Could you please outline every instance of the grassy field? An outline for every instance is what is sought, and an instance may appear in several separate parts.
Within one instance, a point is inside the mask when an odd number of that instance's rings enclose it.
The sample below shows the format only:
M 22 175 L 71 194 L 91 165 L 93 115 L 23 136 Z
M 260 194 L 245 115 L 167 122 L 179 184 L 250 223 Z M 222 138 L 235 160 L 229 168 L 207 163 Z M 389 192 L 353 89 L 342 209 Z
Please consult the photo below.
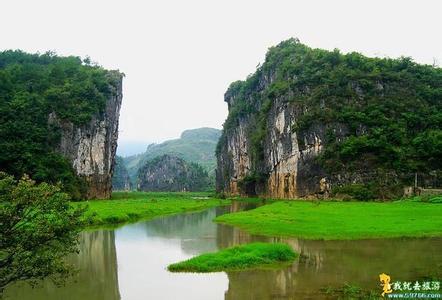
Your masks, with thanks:
M 249 269 L 274 267 L 286 263 L 292 262 L 297 256 L 294 252 L 291 247 L 286 244 L 255 243 L 224 249 L 214 253 L 208 253 L 197 256 L 185 261 L 169 265 L 168 270 L 172 272 L 211 272 L 232 271 Z
M 89 226 L 108 225 L 112 225 L 136 221 L 142 219 L 150 219 L 159 216 L 199 210 L 221 205 L 227 205 L 231 201 L 209 197 L 209 193 L 167 193 L 127 192 L 114 192 L 111 200 L 93 200 L 86 202 L 72 202 L 73 206 L 83 205 L 88 204 L 88 209 L 85 215 L 90 219 Z
M 223 215 L 214 220 L 218 222 L 236 226 L 254 234 L 274 236 L 287 236 L 308 239 L 337 239 L 342 240 L 351 239 L 406 237 L 421 237 L 442 236 L 442 204 L 438 204 L 407 201 L 401 201 L 381 203 L 371 202 L 321 202 L 299 201 L 281 201 L 266 205 L 253 210 Z

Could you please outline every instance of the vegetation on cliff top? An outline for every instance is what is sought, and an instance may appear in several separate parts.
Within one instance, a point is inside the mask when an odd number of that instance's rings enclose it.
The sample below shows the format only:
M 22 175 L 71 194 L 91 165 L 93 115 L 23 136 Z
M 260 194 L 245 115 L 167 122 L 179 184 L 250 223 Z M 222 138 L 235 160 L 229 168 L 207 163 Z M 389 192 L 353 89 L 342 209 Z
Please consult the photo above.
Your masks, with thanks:
M 409 201 L 403 201 L 379 203 L 355 202 L 320 202 L 298 201 L 280 201 L 251 210 L 218 216 L 215 221 L 236 226 L 253 234 L 276 236 L 289 236 L 307 239 L 342 240 L 351 239 L 385 238 L 400 237 L 421 237 L 442 236 L 442 204 Z
M 111 200 L 94 200 L 88 202 L 88 208 L 85 214 L 87 220 L 90 226 L 101 225 L 113 225 L 136 221 L 141 219 L 146 220 L 159 216 L 200 210 L 212 207 L 229 204 L 231 201 L 213 198 L 207 193 L 192 193 L 188 192 L 184 193 L 138 192 L 113 192 Z M 72 207 L 82 206 L 84 202 L 72 202 Z
M 65 190 L 71 193 L 73 197 L 80 198 L 84 184 L 76 177 L 69 162 L 54 150 L 60 138 L 59 128 L 48 124 L 49 113 L 55 112 L 59 119 L 69 121 L 78 126 L 87 123 L 93 115 L 103 112 L 107 99 L 111 94 L 118 78 L 102 68 L 91 64 L 89 59 L 82 60 L 78 57 L 61 57 L 49 52 L 41 55 L 37 54 L 29 54 L 19 51 L 5 51 L 0 53 L 0 165 L 2 170 L 19 178 L 25 173 L 39 182 L 55 183 L 61 181 Z
M 317 125 L 326 126 L 325 149 L 320 158 L 320 163 L 329 172 L 356 171 L 361 169 L 375 171 L 381 174 L 423 172 L 440 172 L 442 168 L 442 69 L 437 67 L 417 64 L 407 57 L 397 59 L 385 58 L 370 58 L 357 53 L 342 54 L 337 50 L 331 51 L 309 48 L 295 39 L 290 39 L 270 48 L 266 56 L 265 62 L 246 80 L 233 82 L 226 93 L 226 98 L 234 97 L 217 150 L 218 156 L 226 142 L 227 133 L 236 128 L 240 119 L 249 118 L 253 124 L 250 132 L 252 168 L 252 174 L 259 177 L 269 172 L 263 168 L 264 146 L 266 138 L 268 113 L 275 101 L 286 102 L 296 106 L 300 112 L 292 129 L 297 132 L 298 141 L 301 151 L 304 147 L 303 134 Z M 341 137 L 338 128 L 344 128 L 347 132 Z
M 199 255 L 188 260 L 172 264 L 168 266 L 168 270 L 172 272 L 200 272 L 205 273 L 210 272 L 235 271 L 256 268 L 265 268 L 279 266 L 283 264 L 292 262 L 297 256 L 290 246 L 286 244 L 276 243 L 253 243 L 224 249 L 214 253 L 208 253 Z

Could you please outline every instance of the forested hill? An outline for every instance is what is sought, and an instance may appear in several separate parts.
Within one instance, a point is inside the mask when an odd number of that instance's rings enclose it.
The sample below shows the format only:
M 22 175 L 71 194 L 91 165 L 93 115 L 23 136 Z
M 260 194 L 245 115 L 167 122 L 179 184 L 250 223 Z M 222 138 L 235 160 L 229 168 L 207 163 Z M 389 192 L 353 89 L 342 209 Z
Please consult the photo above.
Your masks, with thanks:
M 197 129 L 185 130 L 179 139 L 169 140 L 159 144 L 153 144 L 149 145 L 144 153 L 124 158 L 124 162 L 132 182 L 136 187 L 136 178 L 138 170 L 148 161 L 165 154 L 176 156 L 188 162 L 192 162 L 197 163 L 203 167 L 212 176 L 216 167 L 215 149 L 219 138 L 221 134 L 220 130 L 212 128 L 199 128 Z
M 370 192 L 371 197 L 387 197 L 390 191 L 404 192 L 402 187 L 412 184 L 414 171 L 440 178 L 442 167 L 442 68 L 418 64 L 410 58 L 404 57 L 398 59 L 366 57 L 358 53 L 341 54 L 338 50 L 331 51 L 310 48 L 293 38 L 270 48 L 262 65 L 244 81 L 238 81 L 231 84 L 225 95 L 225 100 L 229 106 L 229 113 L 218 148 L 218 189 L 233 193 L 243 192 L 264 193 L 280 198 L 299 197 L 331 192 L 332 188 L 359 183 Z
M 116 71 L 108 71 L 91 63 L 89 59 L 83 60 L 77 56 L 61 57 L 49 52 L 44 54 L 28 54 L 21 51 L 0 51 L 0 170 L 20 178 L 25 172 L 35 180 L 53 183 L 61 182 L 65 190 L 70 192 L 74 197 L 94 196 L 109 197 L 110 185 L 110 175 L 118 127 L 118 118 L 122 95 L 121 90 L 122 74 Z M 88 151 L 95 151 L 95 157 L 102 157 L 103 161 L 93 161 Z M 83 153 L 86 157 L 77 157 L 78 153 L 76 147 L 85 146 Z M 92 140 L 101 140 L 104 145 L 93 145 Z M 101 166 L 99 174 L 95 172 L 97 163 Z M 97 124 L 101 122 L 100 131 Z M 101 138 L 95 139 L 98 133 Z M 103 182 L 107 186 L 100 186 Z M 90 170 L 88 166 L 95 169 Z
M 138 189 L 144 191 L 172 191 L 176 192 L 189 191 L 203 191 L 210 187 L 209 178 L 207 173 L 199 164 L 191 162 L 190 163 L 178 157 L 166 154 L 148 161 L 138 170 Z

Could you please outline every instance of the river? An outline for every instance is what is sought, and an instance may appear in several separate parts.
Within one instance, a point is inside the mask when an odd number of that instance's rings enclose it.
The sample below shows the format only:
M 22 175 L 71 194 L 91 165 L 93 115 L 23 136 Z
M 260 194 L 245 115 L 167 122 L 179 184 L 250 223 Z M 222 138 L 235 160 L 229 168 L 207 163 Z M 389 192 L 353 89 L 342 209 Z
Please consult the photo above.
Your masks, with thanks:
M 104 230 L 86 231 L 81 234 L 80 254 L 68 258 L 80 271 L 62 287 L 56 287 L 47 279 L 33 289 L 26 283 L 18 283 L 8 288 L 5 293 L 6 299 L 23 300 L 69 300 L 162 299 L 334 299 L 321 292 L 322 287 L 339 287 L 348 283 L 372 290 L 380 290 L 379 275 L 384 272 L 391 275 L 393 280 L 415 280 L 433 275 L 442 269 L 442 238 L 411 238 L 346 241 L 317 241 L 286 238 L 253 236 L 236 228 L 211 222 L 216 216 L 229 212 L 250 208 L 252 204 L 234 203 L 229 207 L 218 207 L 199 212 L 160 217 L 155 219 L 126 225 L 114 230 Z M 291 245 L 301 256 L 291 266 L 278 270 L 243 271 L 239 272 L 202 274 L 171 273 L 166 270 L 168 264 L 186 259 L 198 254 L 253 241 L 285 242 Z

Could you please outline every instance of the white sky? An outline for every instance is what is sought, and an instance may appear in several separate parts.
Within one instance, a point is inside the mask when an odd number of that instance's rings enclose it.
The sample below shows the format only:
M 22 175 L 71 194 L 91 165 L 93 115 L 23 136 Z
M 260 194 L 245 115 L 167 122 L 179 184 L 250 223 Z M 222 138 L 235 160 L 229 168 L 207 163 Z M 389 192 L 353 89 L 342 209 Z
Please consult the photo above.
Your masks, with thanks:
M 259 62 L 263 61 L 267 48 L 289 37 L 297 37 L 304 43 L 312 47 L 329 49 L 338 48 L 343 52 L 358 51 L 370 56 L 412 56 L 416 61 L 432 64 L 434 57 L 442 63 L 442 0 L 399 1 L 389 0 L 307 1 L 211 0 L 163 0 L 153 1 L 77 0 L 73 1 L 55 0 L 0 0 L 0 49 L 20 49 L 30 52 L 53 50 L 62 55 L 88 56 L 106 68 L 118 69 L 126 74 L 124 81 L 124 96 L 120 122 L 120 142 L 158 142 L 177 137 L 185 129 L 207 126 L 220 128 L 227 115 L 227 108 L 222 96 L 231 82 L 242 79 L 254 71 Z

